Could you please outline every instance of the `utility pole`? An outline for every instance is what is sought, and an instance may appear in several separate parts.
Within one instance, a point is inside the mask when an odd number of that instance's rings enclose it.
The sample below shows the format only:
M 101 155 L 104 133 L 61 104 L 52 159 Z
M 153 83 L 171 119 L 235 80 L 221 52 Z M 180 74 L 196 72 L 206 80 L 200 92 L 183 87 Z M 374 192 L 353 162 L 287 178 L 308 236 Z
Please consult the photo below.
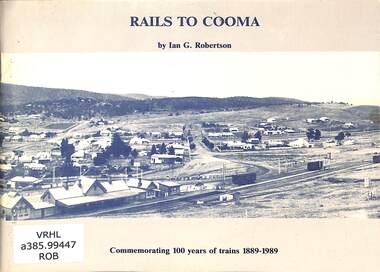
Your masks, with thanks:
M 52 180 L 52 184 L 55 184 L 56 180 L 55 182 L 55 166 L 53 167 Z
M 225 183 L 225 165 L 223 162 L 222 169 L 223 183 Z
M 189 161 L 191 161 L 191 151 L 189 137 L 187 137 L 188 146 L 189 150 Z

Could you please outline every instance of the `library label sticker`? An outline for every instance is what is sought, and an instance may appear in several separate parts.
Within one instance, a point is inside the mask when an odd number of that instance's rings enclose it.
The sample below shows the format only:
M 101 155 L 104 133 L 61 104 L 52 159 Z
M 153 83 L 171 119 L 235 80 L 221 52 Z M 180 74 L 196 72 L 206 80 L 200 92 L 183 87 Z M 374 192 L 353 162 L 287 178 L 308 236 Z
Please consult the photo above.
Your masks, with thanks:
M 14 226 L 13 231 L 13 259 L 16 264 L 29 263 L 40 263 L 63 262 L 83 262 L 84 238 L 83 224 L 60 224 L 58 225 L 26 225 Z

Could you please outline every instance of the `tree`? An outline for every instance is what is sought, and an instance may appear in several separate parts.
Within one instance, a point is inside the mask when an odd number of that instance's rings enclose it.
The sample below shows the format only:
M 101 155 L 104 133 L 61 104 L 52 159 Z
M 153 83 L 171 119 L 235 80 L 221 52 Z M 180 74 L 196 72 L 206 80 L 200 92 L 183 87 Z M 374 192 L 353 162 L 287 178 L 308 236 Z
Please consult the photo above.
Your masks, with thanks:
M 314 139 L 316 140 L 320 140 L 321 136 L 321 131 L 318 129 L 315 130 Z
M 160 146 L 159 150 L 160 154 L 166 154 L 167 152 L 167 151 L 165 143 L 162 143 Z
M 4 133 L 0 132 L 0 147 L 2 147 L 5 136 Z
M 96 157 L 95 157 L 93 161 L 95 166 L 98 166 L 107 164 L 108 160 L 108 158 L 107 153 L 103 152 L 102 153 L 98 153 Z
M 338 144 L 341 144 L 341 142 L 345 137 L 345 133 L 343 132 L 339 132 L 337 136 L 335 136 L 335 140 L 336 140 Z
M 192 150 L 196 148 L 196 144 L 195 143 L 191 143 L 190 146 L 191 151 Z
M 114 133 L 116 134 L 113 134 L 111 144 L 108 148 L 106 152 L 110 155 L 112 155 L 116 157 L 120 157 L 121 155 L 128 156 L 129 156 L 130 152 L 131 152 L 131 148 L 128 144 L 124 143 L 119 134 L 118 133 Z
M 155 145 L 152 145 L 151 149 L 150 154 L 151 155 L 157 154 L 157 149 Z
M 137 150 L 135 149 L 133 149 L 131 153 L 131 155 L 133 158 L 137 158 L 138 154 Z
M 175 155 L 175 150 L 173 146 L 170 146 L 168 149 L 168 154 L 171 155 Z
M 315 138 L 315 130 L 313 128 L 309 128 L 306 133 L 306 135 L 309 141 Z
M 244 131 L 241 139 L 242 142 L 246 143 L 249 137 L 248 131 Z
M 262 137 L 261 131 L 257 131 L 254 135 L 254 138 L 260 139 L 258 140 L 261 141 Z
M 79 175 L 79 168 L 74 166 L 72 161 L 70 157 L 71 156 L 69 156 L 65 158 L 65 162 L 64 163 L 61 167 L 60 169 L 61 171 L 61 175 L 64 176 L 74 176 Z
M 119 134 L 115 133 L 114 135 L 113 133 L 111 144 L 107 150 L 109 154 L 114 156 L 116 157 L 120 157 L 120 155 L 122 155 L 124 147 L 124 143 L 121 138 Z
M 61 142 L 60 149 L 62 158 L 67 158 L 71 157 L 71 155 L 75 152 L 75 148 L 73 144 L 69 144 L 67 138 L 63 138 Z
M 345 137 L 350 137 L 351 135 L 351 133 L 349 132 L 345 132 Z

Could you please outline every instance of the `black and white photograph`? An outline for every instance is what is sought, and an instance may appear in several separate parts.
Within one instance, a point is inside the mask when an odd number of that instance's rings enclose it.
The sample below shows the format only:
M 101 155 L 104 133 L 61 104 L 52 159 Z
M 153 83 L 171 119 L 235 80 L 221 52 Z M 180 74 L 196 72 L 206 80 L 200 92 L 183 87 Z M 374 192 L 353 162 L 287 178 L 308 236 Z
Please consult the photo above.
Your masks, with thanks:
M 164 53 L 9 53 L 2 56 L 3 67 L 11 64 L 11 69 L 3 69 L 1 88 L 1 203 L 2 220 L 29 220 L 92 217 L 126 218 L 134 217 L 195 218 L 380 218 L 380 130 L 379 54 L 372 52 L 314 52 Z

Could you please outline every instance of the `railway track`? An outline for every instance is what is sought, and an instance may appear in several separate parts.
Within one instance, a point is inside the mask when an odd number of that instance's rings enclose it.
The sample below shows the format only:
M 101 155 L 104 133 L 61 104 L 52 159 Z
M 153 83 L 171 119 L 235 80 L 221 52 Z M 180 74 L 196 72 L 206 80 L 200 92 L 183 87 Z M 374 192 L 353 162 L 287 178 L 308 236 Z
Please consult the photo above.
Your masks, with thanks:
M 325 171 L 310 172 L 306 172 L 288 176 L 278 178 L 265 181 L 258 183 L 236 187 L 229 190 L 229 192 L 237 192 L 241 193 L 241 199 L 267 195 L 271 194 L 280 193 L 277 189 L 281 188 L 285 188 L 297 184 L 306 183 L 312 181 L 316 179 L 322 178 L 334 175 L 349 170 L 353 170 L 367 166 L 372 164 L 368 162 L 358 164 L 357 162 L 349 165 L 346 163 Z
M 302 171 L 294 174 L 272 179 L 266 180 L 258 183 L 236 187 L 230 189 L 210 196 L 205 196 L 197 198 L 197 200 L 202 200 L 210 207 L 224 203 L 219 201 L 219 195 L 226 193 L 240 192 L 241 194 L 240 199 L 244 199 L 261 196 L 271 195 L 297 190 L 299 186 L 291 189 L 283 190 L 278 190 L 283 188 L 284 189 L 299 184 L 304 184 L 313 181 L 318 178 L 328 177 L 348 170 L 353 170 L 370 165 L 370 162 L 355 162 L 348 164 L 349 163 L 336 164 L 328 170 L 324 171 L 308 172 Z M 155 207 L 155 209 L 147 211 L 141 211 L 140 214 L 163 212 L 168 212 L 187 208 L 194 205 L 194 201 L 182 201 L 171 203 L 170 205 L 159 207 Z

